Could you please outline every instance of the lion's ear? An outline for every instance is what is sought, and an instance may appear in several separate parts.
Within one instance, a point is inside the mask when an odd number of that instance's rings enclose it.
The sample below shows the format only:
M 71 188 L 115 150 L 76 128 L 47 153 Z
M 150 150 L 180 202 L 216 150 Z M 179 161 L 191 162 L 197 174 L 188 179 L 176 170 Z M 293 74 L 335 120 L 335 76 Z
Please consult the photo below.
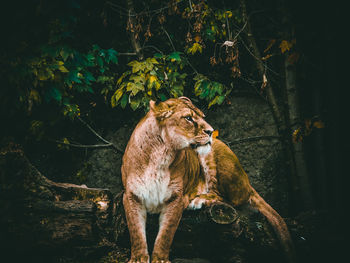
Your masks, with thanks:
M 154 100 L 150 100 L 149 102 L 149 106 L 150 110 L 152 110 L 154 113 L 156 110 L 156 102 Z
M 188 102 L 192 104 L 192 101 L 188 98 L 184 96 L 180 96 L 182 97 L 177 98 L 182 100 Z

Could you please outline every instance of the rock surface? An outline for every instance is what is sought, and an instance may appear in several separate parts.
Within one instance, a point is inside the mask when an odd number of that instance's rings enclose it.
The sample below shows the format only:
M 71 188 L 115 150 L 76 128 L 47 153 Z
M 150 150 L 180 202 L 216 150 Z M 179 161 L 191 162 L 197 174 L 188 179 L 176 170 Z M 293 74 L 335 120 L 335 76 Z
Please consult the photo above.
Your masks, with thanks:
M 283 154 L 281 144 L 278 137 L 278 133 L 268 104 L 260 98 L 254 97 L 232 97 L 230 100 L 231 104 L 221 106 L 214 110 L 208 112 L 206 120 L 211 124 L 213 128 L 219 131 L 219 139 L 225 142 L 237 156 L 244 169 L 248 175 L 252 185 L 263 198 L 281 214 L 286 214 L 288 201 L 285 165 L 283 159 Z

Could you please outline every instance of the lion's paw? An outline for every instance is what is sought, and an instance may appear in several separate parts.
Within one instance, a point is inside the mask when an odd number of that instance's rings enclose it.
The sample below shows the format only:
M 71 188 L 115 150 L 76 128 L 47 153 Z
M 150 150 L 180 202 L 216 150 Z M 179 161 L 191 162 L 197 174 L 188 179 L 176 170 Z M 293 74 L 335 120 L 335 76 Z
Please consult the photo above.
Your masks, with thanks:
M 150 256 L 142 256 L 138 257 L 134 257 L 129 260 L 128 263 L 148 263 L 150 262 L 149 257 Z
M 205 205 L 207 204 L 208 200 L 203 198 L 197 197 L 193 199 L 188 206 L 187 209 L 191 210 L 195 210 L 200 209 Z
M 172 263 L 168 260 L 157 260 L 153 261 L 153 259 L 151 263 Z

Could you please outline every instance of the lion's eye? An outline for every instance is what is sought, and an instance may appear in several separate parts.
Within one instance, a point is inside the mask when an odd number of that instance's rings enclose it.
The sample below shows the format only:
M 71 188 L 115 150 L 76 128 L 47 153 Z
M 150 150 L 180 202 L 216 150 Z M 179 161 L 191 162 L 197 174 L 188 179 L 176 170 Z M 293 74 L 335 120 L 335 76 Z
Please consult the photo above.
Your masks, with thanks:
M 185 119 L 190 122 L 193 122 L 193 118 L 190 116 L 186 116 Z

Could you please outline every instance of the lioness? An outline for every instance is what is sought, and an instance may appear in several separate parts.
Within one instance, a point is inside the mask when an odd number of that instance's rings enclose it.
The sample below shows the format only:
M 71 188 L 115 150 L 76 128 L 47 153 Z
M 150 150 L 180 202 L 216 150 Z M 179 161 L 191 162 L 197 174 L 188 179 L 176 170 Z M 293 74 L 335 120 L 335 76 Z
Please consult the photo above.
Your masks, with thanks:
M 123 201 L 131 242 L 131 258 L 129 263 L 148 263 L 150 259 L 147 246 L 145 228 L 147 213 L 159 213 L 159 231 L 155 241 L 151 263 L 169 263 L 169 250 L 184 208 L 197 209 L 204 205 L 225 201 L 234 205 L 249 203 L 265 215 L 275 230 L 288 257 L 292 263 L 292 242 L 286 224 L 279 214 L 266 203 L 250 185 L 248 178 L 235 155 L 223 142 L 212 138 L 213 129 L 204 119 L 204 115 L 187 97 L 181 97 L 156 104 L 154 101 L 150 101 L 150 110 L 138 124 L 132 134 L 125 151 L 122 167 L 122 179 L 125 190 Z

